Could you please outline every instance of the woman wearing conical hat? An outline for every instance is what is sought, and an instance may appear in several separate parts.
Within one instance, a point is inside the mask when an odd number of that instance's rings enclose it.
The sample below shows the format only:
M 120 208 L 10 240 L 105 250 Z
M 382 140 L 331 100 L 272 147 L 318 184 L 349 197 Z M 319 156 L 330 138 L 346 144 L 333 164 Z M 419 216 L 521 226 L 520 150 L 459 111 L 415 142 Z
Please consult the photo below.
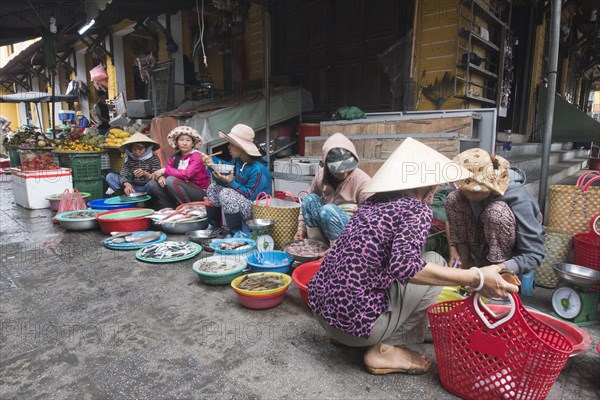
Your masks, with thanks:
M 125 194 L 130 194 L 136 192 L 148 192 L 152 173 L 160 169 L 160 160 L 158 156 L 153 153 L 161 146 L 153 140 L 142 133 L 137 132 L 128 139 L 119 149 L 125 154 L 125 159 L 119 173 L 109 172 L 105 178 L 110 188 L 115 192 L 123 190 Z
M 457 190 L 449 194 L 446 203 L 446 211 L 449 229 L 450 263 L 454 263 L 458 259 L 458 265 L 464 268 L 491 263 L 502 264 L 516 274 L 523 274 L 540 266 L 545 254 L 542 217 L 538 203 L 524 186 L 526 180 L 525 173 L 517 168 L 511 168 L 509 162 L 502 157 L 493 155 L 482 149 L 476 148 L 464 151 L 453 159 L 472 173 L 472 177 L 456 183 Z
M 415 140 L 407 138 L 381 167 L 364 190 L 373 193 L 358 209 L 346 225 L 309 284 L 309 305 L 318 321 L 333 340 L 352 347 L 368 347 L 363 358 L 367 371 L 373 374 L 403 373 L 412 374 L 426 373 L 432 366 L 432 360 L 425 355 L 406 349 L 404 345 L 424 342 L 427 326 L 427 308 L 435 302 L 442 286 L 461 286 L 470 287 L 488 297 L 507 297 L 509 292 L 516 292 L 518 287 L 503 280 L 500 274 L 501 266 L 494 265 L 466 270 L 445 267 L 443 258 L 434 253 L 424 259 L 422 252 L 432 220 L 432 212 L 429 206 L 438 185 L 469 178 L 469 172 L 438 152 Z

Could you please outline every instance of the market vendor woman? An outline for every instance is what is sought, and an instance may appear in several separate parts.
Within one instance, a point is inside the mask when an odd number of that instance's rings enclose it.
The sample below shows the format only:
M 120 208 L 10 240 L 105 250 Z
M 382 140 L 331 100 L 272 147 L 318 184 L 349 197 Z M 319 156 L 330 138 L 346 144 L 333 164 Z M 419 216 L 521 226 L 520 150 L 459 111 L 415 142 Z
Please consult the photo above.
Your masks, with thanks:
M 201 157 L 202 153 L 198 150 L 202 144 L 202 139 L 198 131 L 188 126 L 180 126 L 175 128 L 168 134 L 167 141 L 177 152 L 168 159 L 167 166 L 154 172 L 151 177 L 150 192 L 155 199 L 159 208 L 173 208 L 181 204 L 194 201 L 203 201 L 206 195 L 206 190 L 210 182 L 210 178 L 202 161 Z
M 107 174 L 106 180 L 110 188 L 115 192 L 123 190 L 125 194 L 130 194 L 136 192 L 148 192 L 152 173 L 160 169 L 160 160 L 158 156 L 154 154 L 154 151 L 160 148 L 160 145 L 150 138 L 138 131 L 126 141 L 119 149 L 126 155 L 120 173 L 111 172 Z
M 372 374 L 402 373 L 418 374 L 427 373 L 433 362 L 425 355 L 406 349 L 403 345 L 423 342 L 426 332 L 426 309 L 435 302 L 442 285 L 469 287 L 488 297 L 507 297 L 509 292 L 516 292 L 519 288 L 503 280 L 500 274 L 501 266 L 493 265 L 466 270 L 449 268 L 422 259 L 422 251 L 432 219 L 432 212 L 429 206 L 438 185 L 467 178 L 469 172 L 438 152 L 415 140 L 407 138 L 382 166 L 364 190 L 374 194 L 360 205 L 323 261 L 321 267 L 309 283 L 309 305 L 317 319 L 332 339 L 352 347 L 368 347 L 364 355 L 365 368 Z

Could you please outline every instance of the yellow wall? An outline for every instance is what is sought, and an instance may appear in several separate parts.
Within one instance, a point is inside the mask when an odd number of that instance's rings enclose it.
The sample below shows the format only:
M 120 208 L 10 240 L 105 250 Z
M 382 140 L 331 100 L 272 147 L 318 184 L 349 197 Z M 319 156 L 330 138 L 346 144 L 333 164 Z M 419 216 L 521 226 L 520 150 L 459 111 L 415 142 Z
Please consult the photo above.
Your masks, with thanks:
M 0 114 L 11 121 L 10 127 L 13 131 L 17 131 L 19 128 L 25 121 L 21 122 L 19 118 L 18 103 L 0 103 Z M 11 92 L 7 92 L 3 89 L 0 89 L 0 95 L 12 94 Z
M 457 0 L 426 0 L 418 2 L 415 53 L 415 66 L 413 73 L 416 84 L 417 97 L 421 98 L 417 110 L 435 110 L 434 104 L 425 98 L 422 94 L 419 96 L 420 87 L 432 84 L 436 79 L 441 79 L 446 71 L 454 77 L 456 61 L 457 11 Z M 450 98 L 443 104 L 442 109 L 448 109 L 463 108 L 463 103 L 460 99 Z M 425 70 L 425 75 L 422 81 L 421 77 Z
M 246 57 L 248 72 L 248 80 L 264 79 L 264 47 L 263 40 L 262 17 L 262 8 L 259 4 L 252 3 L 248 12 L 248 17 L 246 21 L 246 34 L 245 38 L 246 46 Z

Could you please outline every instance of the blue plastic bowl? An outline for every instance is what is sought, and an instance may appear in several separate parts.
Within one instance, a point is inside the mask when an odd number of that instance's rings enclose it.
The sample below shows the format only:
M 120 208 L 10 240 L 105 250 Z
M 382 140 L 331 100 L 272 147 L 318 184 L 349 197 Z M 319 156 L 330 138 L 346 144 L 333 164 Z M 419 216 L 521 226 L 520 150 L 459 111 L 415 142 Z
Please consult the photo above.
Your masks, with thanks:
M 126 208 L 132 208 L 136 207 L 136 203 L 116 204 L 117 205 L 106 204 L 105 201 L 111 198 L 103 198 L 101 199 L 93 200 L 88 202 L 88 207 L 90 207 L 94 209 L 105 210 L 114 210 Z
M 290 269 L 293 260 L 285 251 L 266 251 L 262 252 L 254 252 L 247 257 L 247 263 L 252 272 L 271 272 L 288 273 Z M 262 258 L 262 262 L 259 262 L 259 258 Z

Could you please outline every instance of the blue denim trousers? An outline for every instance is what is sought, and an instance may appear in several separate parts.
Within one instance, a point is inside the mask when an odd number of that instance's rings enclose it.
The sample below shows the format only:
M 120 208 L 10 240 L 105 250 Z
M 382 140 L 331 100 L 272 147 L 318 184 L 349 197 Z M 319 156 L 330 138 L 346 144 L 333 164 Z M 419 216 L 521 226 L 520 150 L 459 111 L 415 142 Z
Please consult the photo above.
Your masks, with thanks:
M 124 188 L 120 181 L 119 174 L 117 173 L 111 172 L 107 174 L 105 179 L 109 186 L 111 188 L 116 191 Z M 140 185 L 132 185 L 136 192 L 149 192 L 149 188 L 150 180 L 146 184 Z
M 305 222 L 308 227 L 319 227 L 325 237 L 330 240 L 336 240 L 351 217 L 343 211 L 339 206 L 332 204 L 324 204 L 319 196 L 315 194 L 310 194 L 302 199 L 302 214 Z

